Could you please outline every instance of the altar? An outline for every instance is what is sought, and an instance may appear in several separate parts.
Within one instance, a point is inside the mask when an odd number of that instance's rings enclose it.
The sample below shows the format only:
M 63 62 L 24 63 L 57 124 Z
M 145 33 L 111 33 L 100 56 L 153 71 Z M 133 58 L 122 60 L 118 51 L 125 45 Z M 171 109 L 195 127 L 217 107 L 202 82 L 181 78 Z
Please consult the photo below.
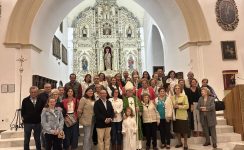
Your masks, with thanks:
M 108 75 L 112 76 L 119 72 L 121 73 L 126 70 L 130 72 L 137 70 L 141 73 L 141 51 L 140 24 L 138 19 L 129 11 L 124 7 L 119 7 L 116 2 L 116 0 L 96 0 L 95 6 L 89 7 L 82 11 L 80 13 L 73 22 L 72 26 L 73 28 L 73 47 L 74 51 L 73 55 L 74 59 L 73 66 L 74 71 L 77 75 L 77 80 L 82 80 L 85 74 L 89 73 L 93 75 L 102 72 Z

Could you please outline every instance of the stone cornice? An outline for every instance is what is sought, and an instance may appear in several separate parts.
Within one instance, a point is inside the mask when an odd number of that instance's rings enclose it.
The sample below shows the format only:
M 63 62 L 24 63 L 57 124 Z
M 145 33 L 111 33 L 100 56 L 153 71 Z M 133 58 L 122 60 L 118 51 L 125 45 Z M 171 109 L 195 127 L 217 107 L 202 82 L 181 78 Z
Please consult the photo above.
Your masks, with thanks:
M 185 43 L 179 47 L 179 50 L 182 51 L 187 48 L 194 46 L 199 46 L 208 45 L 212 42 L 210 41 L 198 41 L 192 42 L 190 41 Z
M 43 51 L 43 50 L 36 46 L 32 44 L 28 44 L 16 43 L 4 43 L 5 47 L 10 48 L 14 48 L 21 49 L 19 48 L 24 49 L 30 49 L 34 50 L 39 53 Z

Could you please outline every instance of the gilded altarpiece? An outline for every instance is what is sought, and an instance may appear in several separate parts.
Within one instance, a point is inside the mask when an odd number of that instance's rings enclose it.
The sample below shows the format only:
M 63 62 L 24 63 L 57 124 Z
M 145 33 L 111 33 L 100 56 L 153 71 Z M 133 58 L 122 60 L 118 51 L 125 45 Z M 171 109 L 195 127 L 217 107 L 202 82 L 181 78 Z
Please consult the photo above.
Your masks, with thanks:
M 113 75 L 118 72 L 122 72 L 127 69 L 130 72 L 137 70 L 141 73 L 141 47 L 140 28 L 140 24 L 137 18 L 129 11 L 126 8 L 117 6 L 116 0 L 97 0 L 93 7 L 89 7 L 84 10 L 77 16 L 72 25 L 74 30 L 73 31 L 74 64 L 74 71 L 77 75 L 78 79 L 81 80 L 85 74 L 89 73 L 93 75 L 103 71 L 107 75 Z

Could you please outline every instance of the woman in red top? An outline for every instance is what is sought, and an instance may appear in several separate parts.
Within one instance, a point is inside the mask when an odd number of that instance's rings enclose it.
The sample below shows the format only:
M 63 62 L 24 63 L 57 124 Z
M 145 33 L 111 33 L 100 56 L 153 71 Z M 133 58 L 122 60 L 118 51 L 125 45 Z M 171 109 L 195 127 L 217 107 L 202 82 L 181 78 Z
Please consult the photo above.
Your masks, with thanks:
M 74 92 L 72 88 L 67 89 L 67 93 L 65 93 L 67 98 L 62 101 L 63 107 L 63 113 L 65 121 L 64 130 L 65 135 L 64 144 L 63 146 L 65 150 L 68 149 L 76 149 L 78 146 L 78 140 L 79 130 L 78 119 L 77 110 L 79 102 L 75 97 Z M 73 120 L 71 121 L 68 120 Z
M 144 94 L 148 94 L 150 96 L 150 100 L 154 100 L 156 98 L 155 95 L 154 89 L 151 87 L 150 87 L 147 79 L 142 79 L 141 81 L 142 87 L 140 88 L 139 89 L 137 93 L 137 97 L 141 100 L 142 100 L 142 95 Z

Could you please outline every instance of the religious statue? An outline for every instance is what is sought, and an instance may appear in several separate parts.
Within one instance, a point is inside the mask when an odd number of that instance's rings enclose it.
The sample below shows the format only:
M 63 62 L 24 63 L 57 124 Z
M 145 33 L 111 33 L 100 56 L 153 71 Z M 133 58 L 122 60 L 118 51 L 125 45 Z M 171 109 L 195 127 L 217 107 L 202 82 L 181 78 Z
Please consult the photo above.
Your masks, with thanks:
M 111 35 L 111 25 L 110 25 L 107 23 L 103 25 L 103 35 Z
M 108 47 L 105 48 L 104 60 L 105 70 L 112 70 L 112 60 L 111 49 Z
M 127 37 L 131 37 L 132 35 L 132 30 L 130 26 L 129 26 L 127 30 Z
M 82 70 L 84 71 L 88 71 L 88 62 L 86 58 L 84 57 L 83 56 L 82 63 Z
M 87 37 L 87 28 L 84 26 L 82 30 L 82 35 L 83 37 Z
M 103 12 L 102 10 L 103 15 L 103 19 L 110 19 L 110 6 L 108 4 L 104 4 L 106 5 L 103 5 Z
M 135 69 L 134 68 L 134 61 L 132 56 L 130 56 L 128 60 L 128 68 L 131 70 Z

